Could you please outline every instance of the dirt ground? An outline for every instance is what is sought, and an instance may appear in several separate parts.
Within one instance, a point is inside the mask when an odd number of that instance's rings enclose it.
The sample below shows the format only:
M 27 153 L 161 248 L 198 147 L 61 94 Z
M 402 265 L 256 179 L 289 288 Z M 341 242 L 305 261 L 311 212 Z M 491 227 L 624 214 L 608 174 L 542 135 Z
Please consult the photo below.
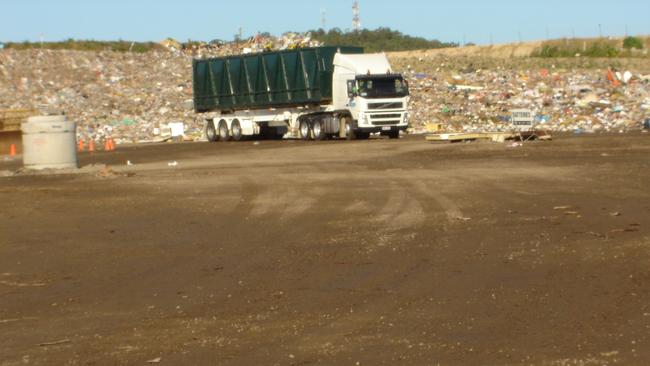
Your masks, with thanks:
M 650 359 L 650 134 L 559 137 L 550 142 L 532 142 L 520 147 L 494 143 L 426 143 L 421 136 L 397 140 L 307 142 L 279 141 L 168 144 L 119 148 L 117 152 L 80 155 L 80 165 L 107 163 L 111 169 L 87 168 L 76 174 L 2 177 L 0 185 L 0 365 L 356 365 L 648 365 Z M 15 169 L 17 162 L 3 161 L 0 170 Z

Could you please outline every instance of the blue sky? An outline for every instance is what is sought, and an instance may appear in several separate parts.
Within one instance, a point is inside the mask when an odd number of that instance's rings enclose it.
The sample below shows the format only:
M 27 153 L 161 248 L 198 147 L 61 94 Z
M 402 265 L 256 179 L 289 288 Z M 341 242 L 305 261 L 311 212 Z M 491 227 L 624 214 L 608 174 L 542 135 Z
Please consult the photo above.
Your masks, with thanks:
M 0 41 L 38 40 L 41 36 L 48 42 L 72 38 L 78 39 L 156 41 L 171 37 L 181 41 L 222 39 L 231 40 L 241 26 L 244 36 L 266 31 L 279 35 L 287 30 L 300 31 L 321 27 L 321 8 L 326 11 L 326 28 L 337 27 L 344 30 L 351 27 L 351 0 L 241 0 L 237 1 L 199 0 L 173 1 L 169 0 L 3 0 L 3 19 L 0 23 Z M 595 0 L 500 0 L 486 1 L 472 0 L 440 1 L 408 0 L 360 0 L 361 22 L 364 28 L 389 27 L 411 35 L 451 42 L 472 42 L 481 44 L 513 42 L 519 40 L 533 40 L 550 38 L 599 36 L 599 25 L 603 35 L 623 36 L 628 28 L 629 34 L 650 34 L 650 0 L 619 0 L 615 1 Z

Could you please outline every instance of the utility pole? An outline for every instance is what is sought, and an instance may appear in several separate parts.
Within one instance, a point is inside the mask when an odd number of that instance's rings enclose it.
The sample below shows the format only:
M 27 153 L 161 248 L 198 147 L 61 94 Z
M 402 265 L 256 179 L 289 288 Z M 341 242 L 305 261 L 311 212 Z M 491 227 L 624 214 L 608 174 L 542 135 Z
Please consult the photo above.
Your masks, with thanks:
M 355 32 L 359 32 L 361 28 L 360 17 L 359 5 L 359 1 L 358 0 L 354 0 L 353 2 L 352 11 L 353 14 L 352 27 Z

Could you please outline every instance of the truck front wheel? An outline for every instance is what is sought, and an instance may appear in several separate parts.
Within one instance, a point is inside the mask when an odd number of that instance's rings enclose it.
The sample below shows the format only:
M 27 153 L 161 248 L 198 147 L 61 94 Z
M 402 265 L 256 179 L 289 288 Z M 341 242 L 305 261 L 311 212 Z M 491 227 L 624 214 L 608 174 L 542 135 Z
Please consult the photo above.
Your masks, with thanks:
M 299 128 L 300 137 L 302 140 L 306 140 L 310 139 L 311 129 L 308 122 L 304 120 L 300 121 Z
M 349 140 L 353 140 L 357 137 L 356 136 L 355 132 L 351 123 L 351 119 L 347 117 L 341 117 L 341 121 L 340 126 L 341 124 L 343 130 L 345 139 Z
M 370 133 L 368 132 L 356 132 L 356 138 L 362 140 L 368 139 L 370 137 Z
M 398 131 L 400 130 L 395 130 L 387 132 L 387 137 L 388 135 L 389 139 L 399 139 L 400 132 Z

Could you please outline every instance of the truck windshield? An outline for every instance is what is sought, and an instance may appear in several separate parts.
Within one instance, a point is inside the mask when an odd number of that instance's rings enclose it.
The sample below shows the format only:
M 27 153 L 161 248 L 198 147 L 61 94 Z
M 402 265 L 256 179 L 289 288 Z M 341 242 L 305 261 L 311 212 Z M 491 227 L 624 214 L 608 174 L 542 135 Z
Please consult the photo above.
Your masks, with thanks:
M 383 77 L 379 78 L 367 77 L 362 78 L 358 78 L 358 90 L 359 96 L 367 98 L 403 97 L 408 95 L 408 88 L 407 84 L 402 77 Z

